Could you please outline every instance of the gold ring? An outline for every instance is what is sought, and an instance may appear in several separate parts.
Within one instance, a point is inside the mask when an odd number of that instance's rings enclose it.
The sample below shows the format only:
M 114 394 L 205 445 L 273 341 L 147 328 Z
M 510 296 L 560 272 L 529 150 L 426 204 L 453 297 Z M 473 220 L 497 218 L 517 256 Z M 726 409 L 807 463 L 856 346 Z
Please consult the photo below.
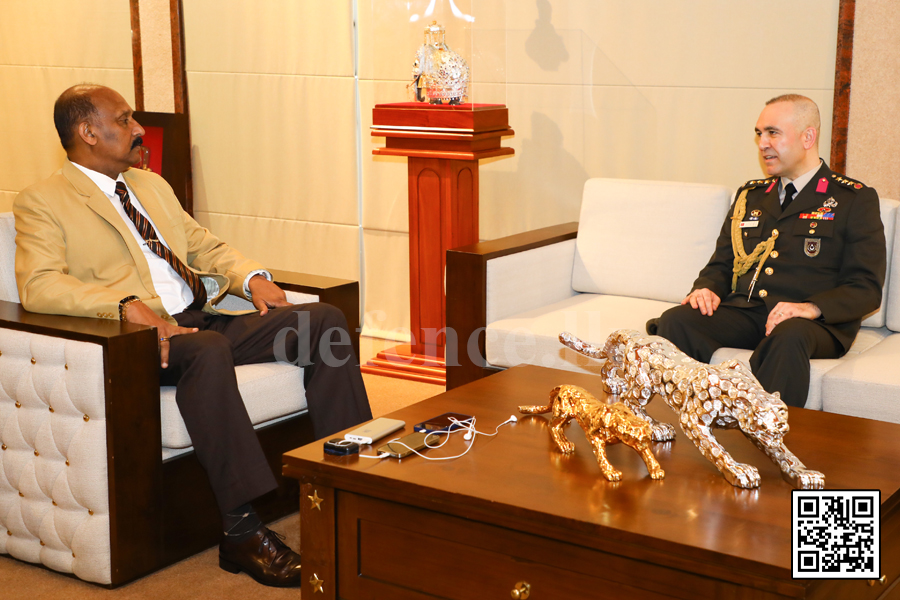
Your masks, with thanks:
M 159 340 L 161 342 L 168 341 L 171 339 L 168 337 L 160 337 Z

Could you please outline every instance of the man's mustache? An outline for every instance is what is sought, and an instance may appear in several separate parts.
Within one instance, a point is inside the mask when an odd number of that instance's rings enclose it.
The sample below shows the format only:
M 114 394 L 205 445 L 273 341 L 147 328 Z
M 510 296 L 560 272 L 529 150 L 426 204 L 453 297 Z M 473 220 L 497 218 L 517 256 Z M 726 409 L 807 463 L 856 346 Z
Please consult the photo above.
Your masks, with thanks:
M 137 147 L 142 145 L 143 142 L 142 137 L 138 136 L 133 142 L 131 148 L 133 149 Z

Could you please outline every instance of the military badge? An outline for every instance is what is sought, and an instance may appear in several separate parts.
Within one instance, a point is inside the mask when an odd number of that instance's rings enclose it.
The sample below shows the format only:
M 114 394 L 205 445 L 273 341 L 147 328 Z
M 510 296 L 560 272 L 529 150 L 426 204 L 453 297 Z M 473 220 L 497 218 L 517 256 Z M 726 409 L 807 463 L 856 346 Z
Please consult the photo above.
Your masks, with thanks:
M 821 238 L 806 238 L 804 245 L 804 250 L 805 254 L 809 257 L 815 257 L 819 254 L 821 246 Z
M 754 209 L 756 210 L 752 210 L 750 214 L 752 216 L 750 217 L 755 217 L 757 218 L 761 216 L 762 215 L 762 211 L 758 209 Z
M 830 208 L 835 208 L 838 204 L 838 202 L 833 198 L 828 198 L 823 204 L 825 207 Z

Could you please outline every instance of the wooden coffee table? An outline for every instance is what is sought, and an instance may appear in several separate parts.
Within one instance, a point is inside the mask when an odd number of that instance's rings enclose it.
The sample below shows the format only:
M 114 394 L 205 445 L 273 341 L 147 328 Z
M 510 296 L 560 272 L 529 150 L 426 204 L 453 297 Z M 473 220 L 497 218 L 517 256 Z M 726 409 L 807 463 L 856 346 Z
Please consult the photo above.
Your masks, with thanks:
M 624 473 L 622 482 L 610 483 L 602 477 L 582 430 L 574 422 L 565 430 L 578 449 L 574 455 L 563 456 L 551 441 L 547 418 L 519 415 L 518 404 L 544 404 L 552 387 L 570 382 L 602 395 L 600 380 L 596 377 L 524 365 L 510 369 L 390 414 L 407 422 L 406 433 L 417 423 L 447 411 L 476 415 L 479 431 L 490 432 L 513 413 L 520 419 L 492 438 L 478 436 L 469 454 L 456 460 L 436 462 L 417 457 L 378 460 L 324 455 L 321 441 L 286 453 L 283 474 L 301 480 L 301 539 L 305 598 L 389 598 L 393 600 L 436 598 L 460 599 L 527 597 L 521 590 L 527 582 L 532 600 L 555 598 L 845 598 L 861 599 L 900 596 L 900 425 L 792 408 L 787 445 L 809 467 L 824 472 L 828 489 L 881 489 L 881 569 L 884 581 L 791 579 L 791 487 L 781 479 L 779 469 L 737 431 L 719 432 L 718 437 L 737 460 L 758 466 L 763 481 L 757 490 L 734 489 L 679 430 L 676 441 L 653 446 L 667 477 L 654 482 L 636 452 L 620 444 L 608 448 L 609 460 Z M 444 448 L 427 451 L 433 457 L 459 454 L 467 446 L 459 433 Z M 674 423 L 673 413 L 658 399 L 650 404 L 651 415 Z

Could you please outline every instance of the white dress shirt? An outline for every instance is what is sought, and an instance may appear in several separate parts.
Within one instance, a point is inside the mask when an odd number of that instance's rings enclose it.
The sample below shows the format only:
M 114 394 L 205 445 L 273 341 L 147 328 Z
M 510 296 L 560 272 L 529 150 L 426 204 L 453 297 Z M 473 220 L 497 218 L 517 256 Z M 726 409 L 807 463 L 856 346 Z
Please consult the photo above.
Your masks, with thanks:
M 820 158 L 820 163 L 811 170 L 801 175 L 794 180 L 792 180 L 782 177 L 780 181 L 779 194 L 780 202 L 783 206 L 785 198 L 785 193 L 784 189 L 788 184 L 793 183 L 796 190 L 794 197 L 809 183 L 812 178 L 822 165 L 823 162 Z
M 151 249 L 127 214 L 119 198 L 115 193 L 116 181 L 125 182 L 121 173 L 115 181 L 106 175 L 73 162 L 73 164 L 93 181 L 107 197 L 114 208 L 123 220 L 140 246 L 149 266 L 153 285 L 162 302 L 163 306 L 170 315 L 178 314 L 190 305 L 194 297 L 190 288 L 182 277 L 162 258 Z M 153 226 L 161 242 L 167 247 L 169 246 L 131 188 L 126 185 L 131 203 Z

